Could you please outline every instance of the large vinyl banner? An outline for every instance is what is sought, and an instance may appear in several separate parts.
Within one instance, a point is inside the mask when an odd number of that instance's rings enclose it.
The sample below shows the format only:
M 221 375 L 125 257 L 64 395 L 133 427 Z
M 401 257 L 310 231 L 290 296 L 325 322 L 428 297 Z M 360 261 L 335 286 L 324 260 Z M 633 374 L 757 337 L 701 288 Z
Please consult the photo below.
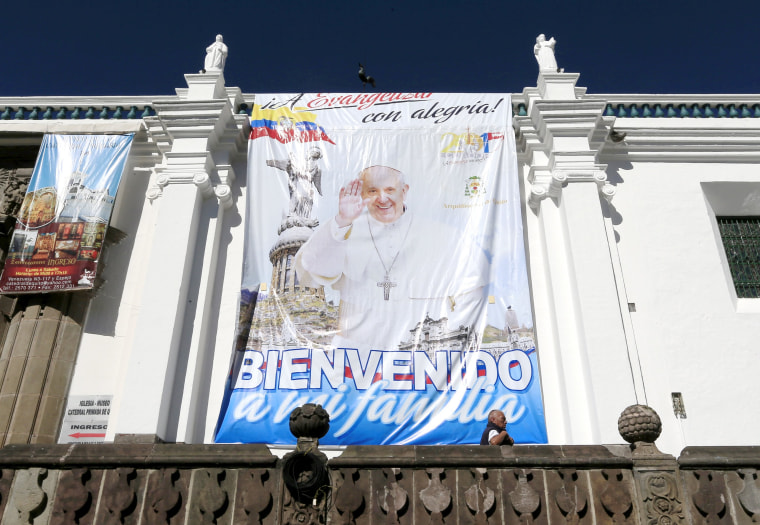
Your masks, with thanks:
M 305 402 L 319 403 L 330 413 L 331 425 L 322 445 L 478 443 L 492 408 L 505 412 L 510 433 L 518 443 L 546 443 L 546 434 L 526 272 L 510 95 L 480 94 L 373 93 L 343 94 L 258 95 L 253 109 L 249 153 L 247 245 L 238 352 L 216 438 L 217 442 L 295 443 L 289 431 L 289 413 Z
M 9 294 L 50 292 L 92 288 L 105 235 L 117 190 L 133 137 L 129 135 L 45 135 L 29 185 L 21 207 L 0 281 L 0 292 Z

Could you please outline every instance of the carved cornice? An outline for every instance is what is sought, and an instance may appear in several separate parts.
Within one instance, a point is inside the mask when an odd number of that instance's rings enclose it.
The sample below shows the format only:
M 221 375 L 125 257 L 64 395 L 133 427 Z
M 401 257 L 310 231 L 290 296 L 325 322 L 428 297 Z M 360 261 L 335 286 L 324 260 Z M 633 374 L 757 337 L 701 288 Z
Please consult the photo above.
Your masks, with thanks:
M 220 154 L 231 161 L 237 160 L 245 155 L 247 134 L 249 129 L 248 118 L 244 115 L 233 115 L 233 102 L 240 98 L 239 90 L 226 90 L 230 98 L 215 100 L 177 100 L 155 103 L 156 116 L 146 120 L 146 126 L 149 134 L 163 154 L 163 162 L 154 168 L 155 182 L 145 194 L 151 201 L 161 196 L 169 184 L 195 184 L 205 199 L 215 195 L 221 206 L 227 209 L 233 205 L 232 191 L 230 185 L 235 179 L 235 174 L 230 164 L 217 164 L 214 157 Z M 183 141 L 183 145 L 175 150 L 176 141 Z
M 531 185 L 528 205 L 536 209 L 545 197 L 557 198 L 566 184 L 577 182 L 592 182 L 598 186 L 601 196 L 609 201 L 615 193 L 614 188 L 607 182 L 606 165 L 597 163 L 597 159 L 614 122 L 614 117 L 603 117 L 605 101 L 597 99 L 577 100 L 534 100 L 530 107 L 530 116 L 514 116 L 513 123 L 515 128 L 519 160 L 528 165 L 527 180 Z
M 625 139 L 617 144 L 609 142 L 605 144 L 600 157 L 606 162 L 621 161 L 702 162 L 760 162 L 760 122 L 756 119 L 669 119 L 665 120 L 616 118 L 614 130 L 625 134 Z
M 168 135 L 171 141 L 182 138 L 210 138 L 224 128 L 228 121 L 232 120 L 232 112 L 228 100 L 212 100 L 210 101 L 177 101 L 155 104 L 156 115 L 163 129 Z

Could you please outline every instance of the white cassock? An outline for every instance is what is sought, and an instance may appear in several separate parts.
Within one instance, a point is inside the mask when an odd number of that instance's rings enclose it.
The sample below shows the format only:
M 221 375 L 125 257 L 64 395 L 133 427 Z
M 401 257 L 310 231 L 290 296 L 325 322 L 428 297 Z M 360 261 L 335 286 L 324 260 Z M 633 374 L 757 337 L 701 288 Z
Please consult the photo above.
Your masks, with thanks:
M 414 327 L 428 315 L 434 320 L 447 317 L 449 329 L 457 329 L 461 325 L 480 330 L 485 319 L 485 286 L 489 281 L 488 264 L 480 248 L 462 240 L 462 233 L 446 225 L 432 222 L 416 216 L 407 210 L 397 221 L 387 224 L 374 220 L 366 210 L 349 227 L 339 228 L 334 218 L 320 226 L 296 254 L 295 267 L 301 284 L 308 286 L 327 285 L 340 292 L 339 334 L 332 343 L 337 347 L 382 350 L 395 350 L 400 342 L 411 340 Z

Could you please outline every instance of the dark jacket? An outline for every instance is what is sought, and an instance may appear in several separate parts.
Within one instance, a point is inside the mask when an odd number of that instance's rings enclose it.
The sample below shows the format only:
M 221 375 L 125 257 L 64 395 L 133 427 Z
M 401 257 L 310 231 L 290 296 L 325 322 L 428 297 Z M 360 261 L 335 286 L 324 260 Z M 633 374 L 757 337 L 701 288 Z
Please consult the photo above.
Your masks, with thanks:
M 491 430 L 495 430 L 499 433 L 506 430 L 506 429 L 499 427 L 495 424 L 489 421 L 486 428 L 482 434 L 480 442 L 480 445 L 490 445 L 488 438 L 488 436 Z M 501 445 L 513 445 L 514 441 L 508 433 L 507 435 Z

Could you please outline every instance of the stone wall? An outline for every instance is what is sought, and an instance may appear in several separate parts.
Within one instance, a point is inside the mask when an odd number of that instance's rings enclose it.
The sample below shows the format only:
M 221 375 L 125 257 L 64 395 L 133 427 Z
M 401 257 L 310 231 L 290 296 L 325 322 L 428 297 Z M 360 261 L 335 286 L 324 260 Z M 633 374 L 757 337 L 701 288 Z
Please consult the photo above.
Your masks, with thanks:
M 298 451 L 278 460 L 264 445 L 105 444 L 89 445 L 8 445 L 0 450 L 0 511 L 3 525 L 22 523 L 136 524 L 259 523 L 266 525 L 305 525 L 321 523 L 423 525 L 507 524 L 542 525 L 595 525 L 749 524 L 760 518 L 760 492 L 756 472 L 760 465 L 760 447 L 687 447 L 678 459 L 660 453 L 650 444 L 579 446 L 518 445 L 514 447 L 448 446 L 422 447 L 351 447 L 325 464 L 326 482 L 315 491 L 299 493 L 298 487 L 306 487 L 313 472 L 299 460 L 321 458 L 318 450 Z
M 76 293 L 36 294 L 19 296 L 12 302 L 13 308 L 10 321 L 0 348 L 0 444 L 17 443 L 55 443 L 59 431 L 67 394 L 76 360 L 81 331 L 90 298 L 88 293 Z

